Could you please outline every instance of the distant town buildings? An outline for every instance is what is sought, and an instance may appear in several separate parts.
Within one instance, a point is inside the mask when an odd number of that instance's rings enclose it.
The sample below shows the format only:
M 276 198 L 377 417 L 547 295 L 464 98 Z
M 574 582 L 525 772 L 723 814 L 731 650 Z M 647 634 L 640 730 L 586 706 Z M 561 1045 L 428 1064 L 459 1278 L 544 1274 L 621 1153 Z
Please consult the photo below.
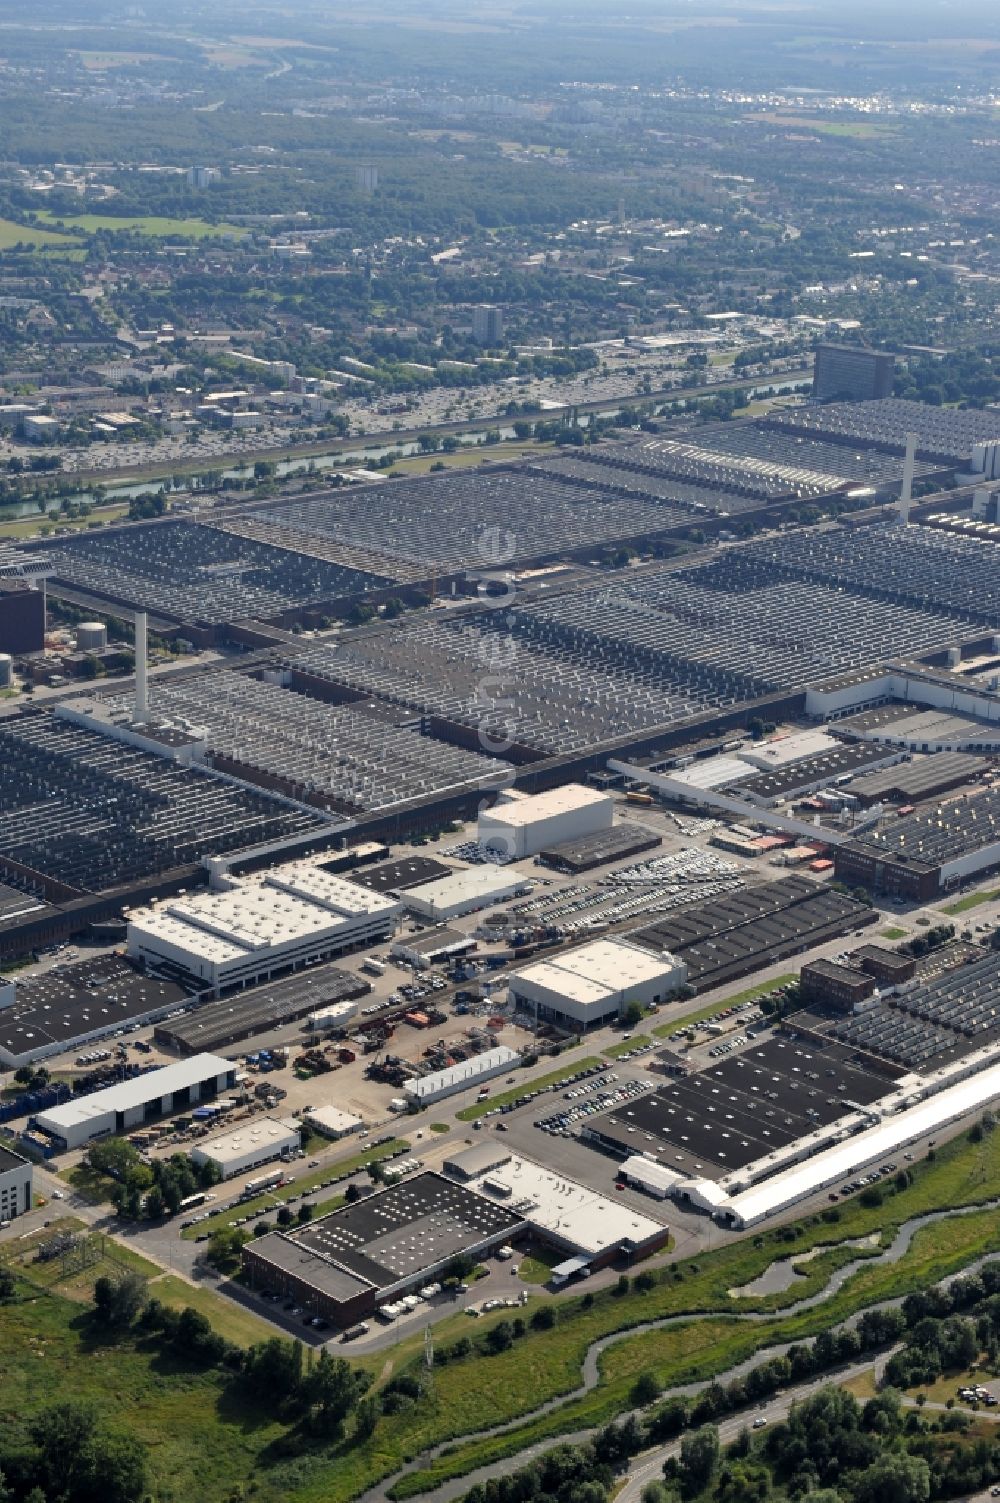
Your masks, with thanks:
M 378 168 L 371 164 L 362 164 L 355 167 L 355 181 L 358 188 L 366 192 L 373 192 L 379 187 L 379 177 Z
M 895 362 L 894 355 L 859 347 L 822 344 L 816 348 L 813 394 L 820 401 L 843 400 L 875 400 L 892 396 Z
M 189 167 L 186 175 L 188 184 L 199 189 L 204 189 L 221 178 L 221 170 L 215 167 L 203 166 L 196 166 Z

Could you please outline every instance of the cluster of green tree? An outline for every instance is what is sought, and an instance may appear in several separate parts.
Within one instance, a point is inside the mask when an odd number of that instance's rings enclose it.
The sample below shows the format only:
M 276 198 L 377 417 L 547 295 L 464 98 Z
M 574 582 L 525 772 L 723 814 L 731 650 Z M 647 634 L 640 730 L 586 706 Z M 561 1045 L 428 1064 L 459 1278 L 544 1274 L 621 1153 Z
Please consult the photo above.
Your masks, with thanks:
M 359 1437 L 373 1429 L 380 1409 L 376 1403 L 366 1415 L 360 1413 L 360 1403 L 371 1381 L 370 1376 L 324 1350 L 316 1361 L 304 1361 L 303 1344 L 275 1337 L 245 1349 L 222 1338 L 203 1314 L 189 1306 L 179 1311 L 163 1305 L 158 1299 L 146 1299 L 144 1280 L 133 1274 L 116 1281 L 101 1277 L 95 1285 L 95 1323 L 117 1339 L 127 1335 L 149 1339 L 183 1359 L 226 1370 L 254 1398 L 270 1401 L 286 1420 L 309 1433 L 339 1439 L 349 1414 L 355 1412 L 354 1434 Z
M 92 1144 L 87 1155 L 90 1166 L 98 1172 L 110 1176 L 115 1182 L 111 1198 L 119 1214 L 131 1219 L 152 1218 L 175 1213 L 184 1199 L 219 1182 L 220 1174 L 217 1165 L 209 1161 L 196 1166 L 185 1154 L 175 1154 L 166 1159 L 143 1160 L 136 1149 L 125 1139 L 112 1138 Z
M 897 372 L 894 384 L 894 395 L 926 402 L 933 405 L 954 404 L 964 407 L 982 407 L 1000 400 L 1000 349 L 989 348 L 981 350 L 958 350 L 943 359 L 928 357 L 914 359 Z
M 901 1308 L 907 1332 L 905 1345 L 889 1359 L 885 1375 L 886 1383 L 904 1389 L 931 1383 L 945 1373 L 960 1373 L 967 1369 L 984 1353 L 987 1365 L 995 1371 L 1000 1363 L 1000 1263 L 990 1260 L 977 1273 L 964 1276 L 950 1284 L 916 1292 L 906 1297 Z
M 47 1406 L 27 1420 L 8 1413 L 0 1430 L 0 1503 L 138 1503 L 145 1495 L 147 1468 L 145 1448 L 134 1436 L 109 1427 L 93 1407 L 76 1401 Z
M 948 943 L 953 939 L 956 931 L 954 925 L 946 923 L 927 928 L 923 933 L 906 942 L 900 946 L 901 952 L 919 958 Z
M 144 493 L 130 498 L 128 514 L 129 519 L 134 521 L 155 519 L 164 515 L 167 508 L 165 493 L 161 491 L 154 493 Z

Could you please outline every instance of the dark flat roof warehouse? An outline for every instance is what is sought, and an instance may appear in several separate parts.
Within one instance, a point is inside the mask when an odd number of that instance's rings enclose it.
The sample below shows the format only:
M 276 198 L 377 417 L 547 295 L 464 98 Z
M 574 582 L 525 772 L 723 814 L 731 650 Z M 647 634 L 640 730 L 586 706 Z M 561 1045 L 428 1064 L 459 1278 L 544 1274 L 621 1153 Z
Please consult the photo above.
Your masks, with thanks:
M 569 840 L 544 849 L 540 854 L 544 861 L 571 871 L 583 871 L 652 849 L 661 844 L 661 836 L 638 824 L 621 823 L 603 831 Z
M 15 1002 L 0 1011 L 0 1048 L 15 1057 L 54 1044 L 69 1046 L 74 1039 L 128 1024 L 155 1012 L 185 1005 L 191 994 L 176 983 L 142 975 L 118 956 L 101 956 L 17 982 Z
M 704 987 L 714 983 L 724 973 L 745 974 L 759 957 L 759 964 L 805 949 L 823 939 L 872 921 L 874 910 L 845 895 L 800 877 L 794 876 L 698 904 L 692 904 L 666 918 L 630 931 L 629 939 L 659 951 L 666 949 L 687 963 L 689 983 Z
M 157 1041 L 176 1047 L 183 1053 L 215 1052 L 231 1043 L 300 1019 L 330 1003 L 353 999 L 368 994 L 372 987 L 363 979 L 332 964 L 303 970 L 276 981 L 205 1004 L 183 1018 L 162 1023 L 154 1030 Z
M 254 1243 L 254 1252 L 341 1300 L 366 1288 L 387 1289 L 496 1237 L 511 1233 L 523 1223 L 517 1214 L 430 1170 L 355 1203 L 344 1206 L 320 1220 L 287 1233 L 273 1233 Z
M 872 802 L 883 799 L 906 800 L 927 798 L 977 779 L 993 765 L 985 759 L 959 752 L 942 751 L 932 755 L 915 757 L 913 760 L 858 777 L 849 786 L 848 791 L 864 802 Z
M 407 855 L 401 858 L 351 872 L 351 880 L 373 891 L 383 893 L 404 890 L 452 874 L 453 868 L 428 857 Z
M 692 1076 L 663 1085 L 658 1090 L 589 1120 L 585 1131 L 622 1154 L 641 1153 L 669 1167 L 697 1176 L 717 1177 L 753 1162 L 848 1114 L 856 1104 L 869 1105 L 891 1090 L 891 1080 L 861 1071 L 851 1063 L 849 1052 L 832 1043 L 804 1043 L 778 1036 Z

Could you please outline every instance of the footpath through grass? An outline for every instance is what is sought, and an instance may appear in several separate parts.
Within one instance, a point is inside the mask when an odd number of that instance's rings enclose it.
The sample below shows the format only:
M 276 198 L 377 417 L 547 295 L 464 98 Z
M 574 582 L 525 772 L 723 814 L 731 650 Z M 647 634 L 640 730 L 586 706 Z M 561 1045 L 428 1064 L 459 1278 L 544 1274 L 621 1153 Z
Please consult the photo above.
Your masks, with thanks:
M 604 1061 L 598 1057 L 589 1056 L 568 1061 L 558 1069 L 534 1079 L 525 1079 L 514 1087 L 475 1103 L 459 1111 L 456 1115 L 458 1121 L 473 1121 L 485 1115 L 490 1110 L 515 1102 L 523 1096 L 566 1081 L 581 1071 L 593 1068 L 604 1068 Z

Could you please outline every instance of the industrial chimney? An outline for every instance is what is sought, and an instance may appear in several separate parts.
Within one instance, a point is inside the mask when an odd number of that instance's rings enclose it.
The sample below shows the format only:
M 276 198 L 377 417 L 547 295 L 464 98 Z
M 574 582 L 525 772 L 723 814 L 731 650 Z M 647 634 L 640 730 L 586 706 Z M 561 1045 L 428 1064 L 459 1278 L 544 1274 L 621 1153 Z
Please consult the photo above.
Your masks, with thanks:
M 133 723 L 138 725 L 146 722 L 149 717 L 147 675 L 147 616 L 144 611 L 135 615 L 135 700 L 133 718 Z
M 910 432 L 907 436 L 898 514 L 900 525 L 908 525 L 909 515 L 911 502 L 917 440 L 917 435 Z

